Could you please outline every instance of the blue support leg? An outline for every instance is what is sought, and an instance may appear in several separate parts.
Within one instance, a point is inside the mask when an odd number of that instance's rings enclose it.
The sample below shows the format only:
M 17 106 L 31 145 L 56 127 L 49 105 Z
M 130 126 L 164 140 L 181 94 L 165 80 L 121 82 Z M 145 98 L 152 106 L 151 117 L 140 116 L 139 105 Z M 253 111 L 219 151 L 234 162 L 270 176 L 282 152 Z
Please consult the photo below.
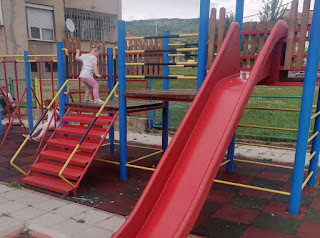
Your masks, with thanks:
M 208 51 L 207 46 L 208 36 L 209 20 L 210 0 L 201 0 L 200 3 L 200 15 L 199 32 L 198 53 L 198 59 L 197 80 L 197 91 L 199 90 L 206 76 L 206 71 L 207 57 Z
M 113 78 L 112 74 L 113 76 L 113 50 L 112 48 L 108 48 L 107 51 L 108 55 L 107 58 L 107 62 L 108 80 L 108 90 L 111 92 L 113 88 L 114 84 Z M 114 153 L 114 125 L 113 125 L 110 130 L 109 133 L 109 153 L 112 154 Z M 114 116 L 114 114 L 110 113 L 109 116 Z M 112 95 L 111 99 L 114 99 L 114 96 Z
M 148 115 L 149 119 L 148 117 L 148 127 L 150 131 L 152 128 L 152 110 L 149 110 Z M 149 91 L 153 90 L 152 89 L 152 79 L 149 79 Z M 148 101 L 151 102 L 152 102 L 152 100 Z
M 164 108 L 163 107 L 162 122 L 162 150 L 164 150 L 165 151 L 168 145 L 168 141 L 169 123 L 169 102 L 163 102 Z M 163 88 L 164 90 L 168 90 L 170 87 L 169 79 L 163 79 Z M 169 41 L 171 41 L 167 38 L 164 38 L 163 41 L 163 49 L 169 49 Z M 169 54 L 168 52 L 164 52 L 163 55 L 163 61 L 164 63 L 168 63 L 169 61 Z M 169 69 L 168 65 L 164 66 L 163 67 L 163 76 L 169 76 Z M 164 31 L 164 35 L 170 35 L 170 32 L 168 31 Z
M 33 115 L 32 98 L 31 79 L 30 75 L 30 71 L 29 56 L 28 58 L 29 53 L 30 52 L 26 51 L 24 53 L 24 58 L 25 74 L 25 78 L 27 89 L 27 103 L 28 121 L 28 131 L 30 134 L 33 128 Z
M 231 160 L 229 161 L 231 162 L 227 163 L 226 172 L 229 173 L 233 173 L 234 167 L 234 156 L 235 144 L 235 140 L 236 134 L 234 134 L 229 146 L 227 154 L 227 160 Z
M 127 161 L 127 121 L 126 100 L 124 94 L 126 91 L 126 65 L 125 67 L 126 60 L 125 51 L 126 47 L 125 32 L 125 21 L 118 21 L 118 70 L 119 92 L 119 119 L 120 141 L 120 180 L 127 180 L 127 169 L 126 165 Z
M 320 50 L 320 1 L 315 1 L 312 24 L 309 41 L 309 47 L 306 66 L 304 83 L 303 84 L 303 92 L 302 96 L 300 114 L 298 132 L 297 138 L 295 159 L 294 166 L 290 199 L 289 210 L 291 214 L 297 215 L 299 214 L 304 173 L 305 161 L 308 143 L 309 132 L 313 101 L 317 74 Z M 316 173 L 317 163 L 316 165 L 317 158 L 310 164 L 310 169 Z M 316 148 L 319 150 L 319 143 Z M 315 128 L 319 128 L 317 124 Z
M 234 134 L 230 144 L 228 148 L 227 157 L 228 161 L 229 159 L 230 161 L 227 165 L 227 173 L 232 173 L 234 169 L 234 158 L 235 142 L 236 134 Z M 243 18 L 244 0 L 237 0 L 236 5 L 236 12 L 235 21 L 239 24 L 240 28 L 240 33 L 242 30 Z M 240 40 L 241 42 L 241 38 L 240 36 Z M 242 45 L 241 43 L 240 41 L 240 45 Z M 239 52 L 240 54 L 242 53 L 240 52 Z M 240 50 L 241 52 L 241 49 Z
M 66 81 L 65 66 L 65 57 L 64 52 L 63 50 L 64 46 L 63 42 L 57 42 L 57 60 L 58 78 L 58 88 L 60 89 L 65 82 Z M 60 115 L 64 115 L 66 111 L 65 109 L 65 105 L 67 101 L 67 95 L 65 95 L 66 90 L 66 86 L 62 91 L 59 96 L 59 103 Z

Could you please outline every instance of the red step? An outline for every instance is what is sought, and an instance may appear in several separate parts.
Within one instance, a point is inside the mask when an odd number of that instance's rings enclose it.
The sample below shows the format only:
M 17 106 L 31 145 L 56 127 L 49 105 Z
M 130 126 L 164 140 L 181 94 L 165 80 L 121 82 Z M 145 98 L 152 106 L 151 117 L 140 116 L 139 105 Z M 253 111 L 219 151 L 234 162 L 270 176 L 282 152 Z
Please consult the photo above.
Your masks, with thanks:
M 48 176 L 35 173 L 31 174 L 33 175 L 23 178 L 22 181 L 26 184 L 27 184 L 45 189 L 59 193 L 65 194 L 68 195 L 73 189 L 74 188 L 59 178 L 55 178 Z
M 59 136 L 57 136 L 53 139 L 49 139 L 47 142 L 48 145 L 53 146 L 71 149 L 74 149 L 79 142 L 80 140 L 80 138 L 65 137 Z M 89 152 L 94 152 L 94 151 L 97 147 L 99 143 L 99 141 L 88 140 L 84 140 L 79 148 L 79 150 Z
M 52 175 L 59 176 L 59 173 L 62 168 L 64 164 L 52 162 L 44 160 L 43 159 L 40 163 L 34 164 L 31 167 L 32 171 L 35 171 Z M 63 176 L 68 179 L 74 180 L 78 180 L 79 176 L 80 177 L 84 170 L 84 168 L 77 167 L 68 165 L 64 172 L 63 171 Z
M 80 123 L 83 124 L 90 124 L 93 120 L 96 117 L 92 115 L 80 114 L 70 114 L 70 116 L 68 117 L 63 117 L 62 119 L 63 121 Z M 105 125 L 109 125 L 110 123 L 113 119 L 113 117 L 107 116 L 99 116 L 96 122 L 95 121 L 95 125 L 99 125 L 101 126 Z
M 74 125 L 68 125 L 66 124 L 62 126 L 64 127 L 57 128 L 55 129 L 56 133 L 71 135 L 76 136 L 83 136 L 86 131 L 88 128 L 89 127 Z M 101 135 L 102 137 L 106 131 L 106 129 L 98 128 L 92 128 L 89 132 L 87 136 L 89 138 L 97 138 L 101 139 Z
M 40 153 L 41 158 L 45 158 L 54 160 L 62 162 L 68 161 L 67 160 L 73 151 L 67 150 L 65 150 L 57 148 L 49 148 L 48 150 L 42 151 Z M 73 157 L 70 162 L 70 164 L 84 166 L 90 161 L 92 155 L 90 154 L 83 153 L 79 152 L 77 152 Z

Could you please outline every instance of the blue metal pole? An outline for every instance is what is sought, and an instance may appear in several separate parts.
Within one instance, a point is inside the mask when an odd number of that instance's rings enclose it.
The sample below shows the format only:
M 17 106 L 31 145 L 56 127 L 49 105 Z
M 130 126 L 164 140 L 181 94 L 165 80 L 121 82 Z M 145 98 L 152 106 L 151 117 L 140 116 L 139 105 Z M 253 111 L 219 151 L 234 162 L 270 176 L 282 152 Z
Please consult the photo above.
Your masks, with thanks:
M 228 148 L 227 157 L 228 161 L 229 160 L 231 161 L 227 164 L 226 169 L 227 173 L 232 173 L 234 169 L 233 167 L 234 165 L 234 158 L 235 142 L 236 134 L 234 134 L 230 144 Z M 235 21 L 238 22 L 238 23 L 240 27 L 240 33 L 242 29 L 243 18 L 244 2 L 244 0 L 237 0 L 236 5 L 236 12 Z M 240 46 L 241 44 L 241 36 L 240 38 Z M 241 48 L 239 53 L 241 54 Z
M 29 56 L 28 58 L 29 53 L 28 51 L 24 51 L 24 58 L 25 74 L 25 78 L 27 89 L 27 103 L 28 121 L 28 131 L 30 134 L 33 128 L 33 117 L 32 98 L 32 93 L 31 82 L 30 71 Z
M 152 123 L 151 125 L 152 121 L 152 110 L 149 110 L 148 115 L 149 118 L 148 123 L 148 127 L 150 131 L 152 128 Z M 152 89 L 152 79 L 149 79 L 149 91 L 153 90 Z M 148 101 L 151 102 L 152 102 L 152 100 Z
M 111 93 L 111 89 L 112 90 L 114 85 L 113 76 L 112 77 L 113 73 L 113 50 L 112 48 L 108 48 L 107 51 L 108 56 L 107 57 L 107 63 L 108 81 L 108 89 Z M 110 130 L 109 135 L 109 153 L 112 154 L 114 153 L 114 125 L 113 125 Z M 109 116 L 114 116 L 114 114 L 110 113 Z M 114 96 L 112 95 L 111 99 L 114 99 Z
M 209 17 L 210 4 L 210 0 L 201 0 L 200 3 L 200 16 L 199 31 L 198 52 L 198 59 L 197 80 L 197 91 L 199 90 L 205 78 L 206 74 L 207 54 L 208 54 L 207 43 L 208 39 Z
M 3 132 L 2 125 L 2 120 L 1 107 L 1 103 L 0 105 L 0 134 L 1 136 Z
M 318 64 L 319 60 L 320 48 L 320 1 L 315 1 L 313 17 L 311 33 L 309 45 L 308 57 L 307 61 L 306 70 L 306 78 L 311 77 L 315 81 L 317 76 Z M 319 157 L 320 141 L 320 136 L 318 135 L 313 139 L 311 154 L 313 151 L 317 151 L 315 155 L 310 162 L 309 169 L 309 173 L 313 170 L 313 174 L 310 179 L 308 183 L 309 186 L 314 186 L 316 181 L 317 170 Z M 320 134 L 320 118 L 319 116 L 315 118 L 314 134 L 317 130 Z M 318 94 L 317 110 L 315 111 L 320 111 L 320 94 Z
M 127 180 L 127 169 L 126 165 L 127 161 L 127 119 L 126 104 L 126 100 L 124 94 L 126 91 L 126 67 L 125 65 L 126 61 L 125 48 L 126 50 L 125 29 L 125 21 L 120 20 L 118 23 L 118 70 L 119 92 L 119 119 L 120 141 L 120 180 Z
M 235 21 L 239 24 L 240 28 L 240 31 L 242 31 L 243 18 L 244 4 L 244 0 L 237 0 L 236 3 L 236 10 Z
M 60 89 L 65 82 L 66 81 L 65 74 L 65 57 L 64 52 L 63 50 L 64 46 L 63 42 L 57 42 L 57 60 L 58 78 L 58 88 Z M 60 115 L 64 115 L 65 114 L 65 110 L 66 96 L 65 94 L 66 90 L 66 86 L 62 91 L 59 96 L 59 101 Z
M 168 141 L 169 123 L 169 102 L 164 100 L 163 105 L 164 105 L 162 117 L 162 150 L 164 150 L 165 151 L 168 145 Z M 164 90 L 168 90 L 170 88 L 170 84 L 169 79 L 163 79 L 163 88 Z M 169 38 L 164 38 L 163 41 L 163 49 L 169 49 L 169 42 L 170 42 Z M 169 60 L 169 52 L 164 52 L 163 55 L 163 62 L 168 64 Z M 168 65 L 164 66 L 163 67 L 163 76 L 169 76 L 169 69 Z M 164 35 L 170 35 L 170 31 L 164 31 Z
M 289 208 L 289 212 L 295 215 L 299 215 L 300 204 L 301 200 L 302 186 L 304 174 L 305 161 L 307 150 L 311 115 L 314 96 L 315 86 L 319 59 L 320 49 L 320 0 L 315 1 L 312 24 L 309 42 L 309 46 L 307 60 L 304 83 L 303 84 L 303 90 L 300 113 L 299 125 L 297 138 L 295 160 L 293 174 Z M 317 165 L 317 156 L 312 163 L 311 161 L 310 169 L 316 173 Z M 315 129 L 319 129 L 319 125 L 316 125 Z M 319 150 L 319 143 L 318 146 L 317 150 Z

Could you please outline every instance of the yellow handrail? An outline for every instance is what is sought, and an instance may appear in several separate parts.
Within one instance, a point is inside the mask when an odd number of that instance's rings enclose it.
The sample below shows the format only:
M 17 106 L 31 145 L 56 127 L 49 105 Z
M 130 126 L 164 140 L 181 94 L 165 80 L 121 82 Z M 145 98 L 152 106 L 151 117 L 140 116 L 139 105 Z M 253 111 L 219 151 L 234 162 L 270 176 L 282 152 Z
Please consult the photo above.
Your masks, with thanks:
M 16 165 L 14 163 L 15 160 L 29 139 L 30 139 L 31 135 L 28 135 L 23 142 L 10 161 L 10 165 L 16 169 L 20 172 L 25 175 L 27 175 L 27 173 L 25 172 L 20 168 Z M 57 93 L 55 97 L 53 98 L 51 102 L 47 107 L 47 109 L 45 113 L 44 114 L 50 109 L 54 102 L 57 98 L 63 89 L 66 85 L 68 81 L 67 79 L 66 82 L 65 82 Z M 41 119 L 45 116 L 43 115 L 42 115 Z
M 59 173 L 59 177 L 68 184 L 72 187 L 75 188 L 74 184 L 73 184 L 66 178 L 62 175 L 68 165 L 75 154 L 78 150 L 83 140 L 83 138 L 81 138 L 79 142 L 74 149 L 67 160 L 62 168 Z M 112 96 L 115 92 L 119 84 L 120 83 L 117 83 L 112 90 L 103 104 L 100 109 L 97 113 L 92 123 L 98 118 L 101 113 Z M 90 128 L 90 125 L 84 135 L 86 135 L 90 130 L 93 125 L 93 123 Z

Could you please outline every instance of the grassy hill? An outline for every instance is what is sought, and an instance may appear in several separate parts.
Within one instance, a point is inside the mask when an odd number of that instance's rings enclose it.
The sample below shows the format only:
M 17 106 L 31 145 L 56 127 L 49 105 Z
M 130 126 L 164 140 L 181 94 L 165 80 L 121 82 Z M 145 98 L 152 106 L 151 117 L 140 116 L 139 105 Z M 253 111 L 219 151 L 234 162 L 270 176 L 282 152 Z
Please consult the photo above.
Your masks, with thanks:
M 172 34 L 198 33 L 199 23 L 199 18 L 194 18 L 196 19 L 160 19 L 154 20 L 156 19 L 146 20 L 137 20 L 126 22 L 127 35 L 128 34 L 133 34 L 137 36 L 141 36 L 154 35 L 156 34 L 156 22 L 157 20 L 158 30 L 158 35 L 162 35 L 165 30 L 168 30 Z

